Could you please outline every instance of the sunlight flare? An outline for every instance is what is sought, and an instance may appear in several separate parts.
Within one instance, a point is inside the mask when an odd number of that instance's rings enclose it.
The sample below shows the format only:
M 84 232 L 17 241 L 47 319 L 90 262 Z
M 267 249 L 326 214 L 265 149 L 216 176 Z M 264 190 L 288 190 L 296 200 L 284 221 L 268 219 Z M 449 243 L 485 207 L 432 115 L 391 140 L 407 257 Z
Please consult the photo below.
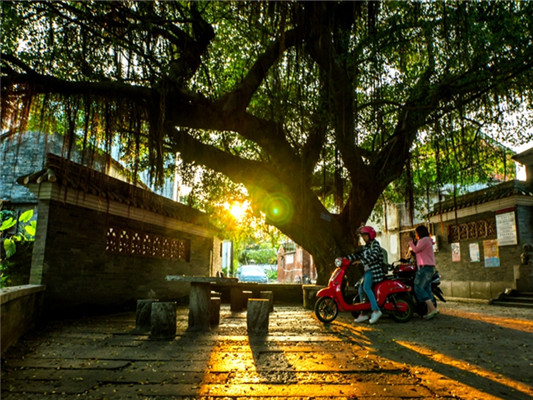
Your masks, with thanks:
M 250 206 L 250 205 L 249 201 L 239 202 L 235 201 L 231 203 L 226 202 L 223 207 L 232 215 L 234 219 L 238 221 L 242 221 L 245 217 Z

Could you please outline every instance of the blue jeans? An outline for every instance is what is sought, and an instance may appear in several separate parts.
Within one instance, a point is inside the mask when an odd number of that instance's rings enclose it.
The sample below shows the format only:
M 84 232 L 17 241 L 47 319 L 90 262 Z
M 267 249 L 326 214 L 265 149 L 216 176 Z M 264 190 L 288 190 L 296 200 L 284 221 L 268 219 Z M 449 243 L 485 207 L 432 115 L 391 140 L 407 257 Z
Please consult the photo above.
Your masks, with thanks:
M 373 292 L 373 276 L 371 271 L 366 271 L 364 274 L 363 284 L 359 286 L 358 290 L 359 294 L 360 301 L 362 302 L 365 294 L 369 301 L 370 302 L 372 311 L 378 311 L 379 309 L 375 296 Z
M 430 266 L 424 266 L 426 267 L 419 268 L 415 276 L 414 285 L 414 290 L 416 298 L 420 302 L 424 302 L 428 300 L 433 300 L 433 296 L 431 288 L 431 284 L 432 278 L 434 274 L 434 267 Z

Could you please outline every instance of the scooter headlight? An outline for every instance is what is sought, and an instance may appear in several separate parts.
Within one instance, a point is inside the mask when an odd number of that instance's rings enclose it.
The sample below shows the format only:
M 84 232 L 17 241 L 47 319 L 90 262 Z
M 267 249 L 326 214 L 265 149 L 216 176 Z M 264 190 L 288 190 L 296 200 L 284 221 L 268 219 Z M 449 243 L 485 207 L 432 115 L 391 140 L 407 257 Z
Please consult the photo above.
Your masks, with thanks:
M 340 258 L 336 258 L 335 261 L 335 266 L 337 267 L 341 267 L 342 263 L 342 258 L 338 257 Z

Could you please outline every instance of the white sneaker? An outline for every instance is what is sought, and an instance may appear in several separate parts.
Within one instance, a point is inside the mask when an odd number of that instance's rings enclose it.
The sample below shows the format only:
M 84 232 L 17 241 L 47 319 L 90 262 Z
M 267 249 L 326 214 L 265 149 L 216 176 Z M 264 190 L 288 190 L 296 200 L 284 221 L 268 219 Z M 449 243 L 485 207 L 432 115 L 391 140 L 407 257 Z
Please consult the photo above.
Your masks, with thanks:
M 354 319 L 354 322 L 358 323 L 363 322 L 369 319 L 369 316 L 364 314 L 361 314 L 357 317 L 359 318 Z
M 437 315 L 438 313 L 439 315 L 439 310 L 437 309 L 436 308 L 433 312 L 429 313 L 423 317 L 423 318 L 427 320 L 431 319 Z
M 376 323 L 382 315 L 382 312 L 378 310 L 379 311 L 373 311 L 370 319 L 369 323 L 372 324 Z

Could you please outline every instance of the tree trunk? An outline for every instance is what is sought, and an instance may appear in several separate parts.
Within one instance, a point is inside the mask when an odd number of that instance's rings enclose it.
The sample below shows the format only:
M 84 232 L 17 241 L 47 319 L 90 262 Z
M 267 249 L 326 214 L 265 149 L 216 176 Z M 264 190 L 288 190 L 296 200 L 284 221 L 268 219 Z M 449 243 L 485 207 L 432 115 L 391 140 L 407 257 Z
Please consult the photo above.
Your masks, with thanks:
M 299 193 L 300 202 L 294 213 L 291 223 L 274 225 L 306 250 L 312 255 L 317 271 L 317 284 L 325 285 L 334 269 L 334 259 L 351 253 L 359 245 L 355 242 L 358 238 L 356 231 L 361 224 L 366 222 L 380 193 L 380 185 L 376 183 L 372 184 L 360 179 L 359 184 L 355 185 L 345 208 L 340 215 L 331 214 L 322 206 L 314 194 L 309 194 L 306 198 L 304 190 Z M 359 278 L 355 275 L 352 279 Z

